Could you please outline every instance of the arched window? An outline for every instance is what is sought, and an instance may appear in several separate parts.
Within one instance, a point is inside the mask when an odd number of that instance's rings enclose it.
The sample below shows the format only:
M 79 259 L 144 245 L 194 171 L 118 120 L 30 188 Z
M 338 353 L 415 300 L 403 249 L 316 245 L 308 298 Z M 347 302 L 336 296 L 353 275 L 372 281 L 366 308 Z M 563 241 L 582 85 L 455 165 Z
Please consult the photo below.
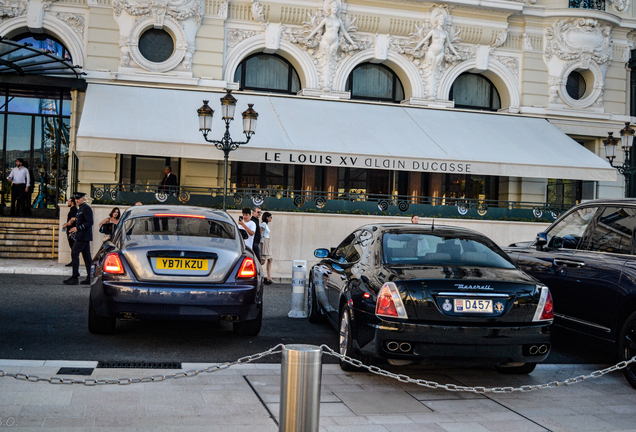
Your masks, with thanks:
M 14 41 L 22 43 L 29 43 L 35 48 L 49 51 L 57 56 L 69 61 L 73 62 L 69 51 L 58 39 L 50 35 L 45 34 L 23 33 L 11 39 Z
M 451 88 L 449 98 L 455 102 L 455 107 L 460 108 L 465 108 L 478 110 L 495 111 L 499 110 L 501 106 L 500 98 L 497 90 L 490 80 L 478 74 L 467 73 L 463 73 L 456 79 Z
M 351 92 L 351 98 L 355 99 L 397 103 L 401 102 L 404 98 L 404 90 L 401 82 L 396 74 L 389 68 L 381 64 L 364 63 L 357 66 L 350 74 L 347 81 L 346 90 Z
M 278 55 L 260 53 L 251 56 L 242 61 L 235 72 L 234 81 L 240 83 L 240 90 L 250 90 L 279 93 L 295 94 L 299 91 L 301 86 L 298 74 L 288 60 Z

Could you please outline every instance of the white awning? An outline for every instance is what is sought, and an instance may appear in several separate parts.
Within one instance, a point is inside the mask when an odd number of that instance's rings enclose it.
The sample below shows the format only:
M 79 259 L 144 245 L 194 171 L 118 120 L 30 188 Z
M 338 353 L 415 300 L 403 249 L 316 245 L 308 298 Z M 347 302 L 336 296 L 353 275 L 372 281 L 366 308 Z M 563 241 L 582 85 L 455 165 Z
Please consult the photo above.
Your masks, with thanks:
M 453 110 L 439 110 L 396 105 L 358 103 L 256 94 L 239 94 L 235 119 L 231 127 L 232 139 L 244 142 L 240 113 L 251 102 L 259 115 L 256 133 L 249 143 L 230 153 L 230 160 L 239 161 L 404 170 L 408 171 L 480 174 L 500 176 L 616 181 L 616 171 L 608 163 L 567 136 L 544 119 L 493 113 L 470 113 Z M 211 99 L 210 105 L 215 111 L 210 139 L 220 139 L 224 132 L 224 124 L 220 117 L 220 93 L 112 85 L 89 84 L 77 135 L 77 150 L 82 151 L 219 160 L 223 158 L 223 153 L 205 141 L 198 129 L 197 110 L 205 99 Z

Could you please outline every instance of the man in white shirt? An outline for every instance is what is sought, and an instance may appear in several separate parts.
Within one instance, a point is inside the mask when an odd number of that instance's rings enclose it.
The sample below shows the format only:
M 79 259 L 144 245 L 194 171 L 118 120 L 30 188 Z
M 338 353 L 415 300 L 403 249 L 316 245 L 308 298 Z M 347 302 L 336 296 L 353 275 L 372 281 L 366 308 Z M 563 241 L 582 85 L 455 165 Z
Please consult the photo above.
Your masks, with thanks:
M 31 181 L 28 169 L 23 166 L 24 164 L 23 159 L 19 158 L 16 161 L 16 167 L 12 169 L 7 179 L 12 182 L 11 197 L 11 205 L 10 216 L 22 216 L 26 215 L 26 192 L 28 192 L 31 185 Z
M 246 246 L 252 249 L 253 245 L 254 238 L 254 234 L 257 228 L 255 222 L 251 218 L 251 208 L 242 208 L 242 215 L 239 219 L 238 223 L 241 229 L 247 232 L 248 238 L 244 240 Z

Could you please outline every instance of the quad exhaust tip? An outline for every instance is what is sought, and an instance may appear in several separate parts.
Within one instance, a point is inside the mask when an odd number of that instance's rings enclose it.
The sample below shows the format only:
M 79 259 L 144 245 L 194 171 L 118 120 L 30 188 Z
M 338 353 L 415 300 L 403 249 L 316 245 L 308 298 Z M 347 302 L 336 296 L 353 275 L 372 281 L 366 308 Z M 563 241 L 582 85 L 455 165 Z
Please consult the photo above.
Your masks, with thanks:
M 386 343 L 386 347 L 389 351 L 394 352 L 398 351 L 398 350 L 404 353 L 409 353 L 412 349 L 412 348 L 411 344 L 406 342 L 401 342 L 391 341 Z

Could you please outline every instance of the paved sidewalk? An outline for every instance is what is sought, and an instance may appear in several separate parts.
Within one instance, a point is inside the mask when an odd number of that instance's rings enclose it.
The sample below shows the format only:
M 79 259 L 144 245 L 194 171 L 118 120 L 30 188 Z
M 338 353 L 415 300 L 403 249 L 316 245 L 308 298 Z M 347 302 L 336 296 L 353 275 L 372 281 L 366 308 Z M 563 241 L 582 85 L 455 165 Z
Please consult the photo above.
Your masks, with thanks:
M 428 389 L 365 373 L 342 372 L 337 365 L 323 365 L 320 431 L 327 432 L 443 432 L 636 431 L 636 391 L 627 384 L 621 373 L 614 373 L 578 384 L 526 393 L 500 394 L 472 394 Z M 259 364 L 236 365 L 215 373 L 167 381 L 125 385 L 106 385 L 91 387 L 21 381 L 8 377 L 0 378 L 0 425 L 14 431 L 195 431 L 277 432 L 280 391 L 280 364 Z M 404 371 L 410 376 L 439 382 L 475 386 L 516 386 L 545 383 L 589 373 L 597 369 L 594 365 L 540 365 L 530 376 L 504 376 L 487 369 L 459 370 L 429 370 L 410 368 Z M 96 362 L 25 361 L 0 360 L 0 370 L 44 377 L 55 376 L 60 367 L 96 367 Z M 136 378 L 171 374 L 179 371 L 139 369 L 99 369 L 88 376 L 65 376 L 73 379 L 98 378 Z M 209 365 L 183 363 L 183 370 L 201 369 Z
M 68 276 L 72 276 L 72 267 L 66 267 L 64 263 L 58 263 L 57 260 L 45 260 L 23 259 L 0 259 L 0 274 L 24 274 L 45 275 Z M 82 262 L 80 262 L 80 276 L 86 276 L 86 271 Z

